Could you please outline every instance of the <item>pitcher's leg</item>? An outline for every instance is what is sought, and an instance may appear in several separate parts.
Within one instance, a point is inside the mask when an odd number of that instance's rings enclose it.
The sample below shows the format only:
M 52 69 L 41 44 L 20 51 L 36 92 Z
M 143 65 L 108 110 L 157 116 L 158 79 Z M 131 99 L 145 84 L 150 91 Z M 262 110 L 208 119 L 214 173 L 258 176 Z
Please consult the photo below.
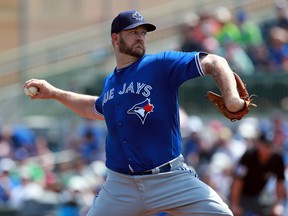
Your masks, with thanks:
M 222 200 L 218 194 L 210 187 L 206 184 L 197 178 L 194 173 L 187 170 L 178 170 L 168 173 L 164 173 L 157 177 L 151 177 L 150 181 L 148 176 L 144 182 L 146 191 L 144 200 L 147 208 L 153 211 L 158 210 L 158 212 L 167 212 L 173 215 L 181 216 L 196 215 L 216 215 L 222 215 L 231 216 L 233 215 L 231 211 L 228 207 Z
M 227 216 L 233 216 L 233 214 L 226 204 L 222 201 L 220 197 L 212 191 L 211 190 L 211 194 L 208 198 L 203 198 L 197 202 L 192 203 L 188 205 L 181 206 L 177 208 L 166 211 L 172 215 L 183 216 L 189 216 L 193 215 L 202 216 L 222 216 L 220 215 Z
M 121 215 L 130 216 L 139 216 L 144 214 L 144 210 L 142 200 L 136 187 L 133 178 L 126 177 L 122 175 L 118 175 L 114 173 L 113 174 L 109 173 L 106 181 L 98 196 L 95 198 L 93 203 L 86 216 L 117 216 Z
M 213 189 L 209 186 L 197 178 L 193 178 L 190 180 L 186 179 L 185 187 L 187 191 L 181 196 L 186 196 L 188 200 L 194 200 L 190 204 L 181 206 L 170 211 L 169 212 L 170 214 L 180 216 L 188 216 L 193 215 L 202 216 L 218 216 L 222 215 L 229 216 L 233 216 L 232 212 L 227 205 Z

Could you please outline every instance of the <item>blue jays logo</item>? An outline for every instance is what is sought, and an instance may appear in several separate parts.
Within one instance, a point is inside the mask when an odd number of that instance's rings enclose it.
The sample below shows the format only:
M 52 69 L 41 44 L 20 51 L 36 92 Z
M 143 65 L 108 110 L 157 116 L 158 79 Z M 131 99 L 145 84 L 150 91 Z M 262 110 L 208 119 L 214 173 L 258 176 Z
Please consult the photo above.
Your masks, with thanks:
M 140 21 L 144 21 L 144 19 L 142 15 L 138 12 L 136 11 L 132 16 L 132 18 Z
M 153 104 L 150 103 L 150 99 L 147 98 L 145 101 L 139 103 L 134 105 L 134 106 L 126 112 L 129 114 L 136 114 L 140 119 L 143 125 L 145 122 L 146 118 L 149 113 L 153 112 L 153 108 L 154 108 Z

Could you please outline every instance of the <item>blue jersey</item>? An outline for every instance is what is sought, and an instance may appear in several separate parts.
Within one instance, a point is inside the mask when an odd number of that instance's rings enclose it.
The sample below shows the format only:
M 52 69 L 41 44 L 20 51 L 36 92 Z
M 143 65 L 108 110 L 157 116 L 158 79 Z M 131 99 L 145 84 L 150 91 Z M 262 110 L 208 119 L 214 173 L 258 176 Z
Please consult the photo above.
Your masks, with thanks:
M 186 81 L 204 75 L 200 65 L 199 56 L 206 53 L 200 53 L 196 52 L 188 53 L 172 51 L 168 51 L 155 54 L 147 54 L 129 66 L 120 70 L 115 69 L 111 74 L 106 77 L 102 93 L 95 103 L 95 109 L 98 114 L 104 115 L 107 126 L 106 151 L 106 166 L 110 169 L 115 171 L 124 173 L 133 172 L 142 172 L 153 168 L 173 159 L 181 154 L 181 139 L 178 106 L 178 89 L 181 84 Z

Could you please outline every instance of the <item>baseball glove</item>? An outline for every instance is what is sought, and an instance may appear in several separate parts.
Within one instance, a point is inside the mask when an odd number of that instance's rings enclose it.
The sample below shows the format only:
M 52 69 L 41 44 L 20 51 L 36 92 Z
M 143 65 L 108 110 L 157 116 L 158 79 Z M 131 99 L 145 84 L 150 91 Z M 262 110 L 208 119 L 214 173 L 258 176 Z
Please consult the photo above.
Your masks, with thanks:
M 241 119 L 249 112 L 251 106 L 252 107 L 257 107 L 257 105 L 251 102 L 254 99 L 250 98 L 256 95 L 253 95 L 249 96 L 245 85 L 241 79 L 237 74 L 233 72 L 237 84 L 237 88 L 239 93 L 240 98 L 242 98 L 245 102 L 245 106 L 242 110 L 235 112 L 231 112 L 226 108 L 223 97 L 213 92 L 209 91 L 208 90 L 207 96 L 210 101 L 218 108 L 219 112 L 232 121 L 240 120 Z

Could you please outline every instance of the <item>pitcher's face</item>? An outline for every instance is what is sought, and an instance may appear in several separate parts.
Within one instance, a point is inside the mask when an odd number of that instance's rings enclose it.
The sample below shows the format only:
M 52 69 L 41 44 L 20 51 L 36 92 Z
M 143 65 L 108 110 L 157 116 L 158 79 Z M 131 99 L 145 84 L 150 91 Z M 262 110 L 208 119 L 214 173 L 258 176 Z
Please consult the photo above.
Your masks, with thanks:
M 146 50 L 146 37 L 147 31 L 145 27 L 141 26 L 138 27 L 133 29 L 123 31 L 119 33 L 119 52 L 125 54 L 135 57 L 141 57 L 145 54 Z

